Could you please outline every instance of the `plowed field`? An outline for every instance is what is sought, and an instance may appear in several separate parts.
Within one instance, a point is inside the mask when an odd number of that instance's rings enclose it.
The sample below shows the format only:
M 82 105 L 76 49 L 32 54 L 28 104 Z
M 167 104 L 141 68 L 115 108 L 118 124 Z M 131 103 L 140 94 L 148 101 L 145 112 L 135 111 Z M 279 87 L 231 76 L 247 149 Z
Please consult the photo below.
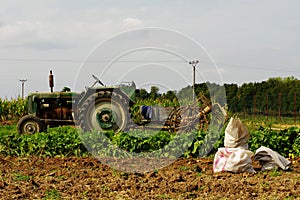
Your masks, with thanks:
M 293 160 L 292 170 L 287 172 L 281 171 L 277 171 L 261 172 L 259 164 L 254 162 L 254 167 L 258 173 L 245 173 L 235 174 L 227 172 L 214 174 L 212 170 L 213 159 L 180 159 L 168 166 L 153 172 L 148 172 L 143 174 L 135 173 L 128 173 L 117 171 L 102 164 L 97 160 L 92 157 L 84 158 L 71 157 L 63 158 L 43 158 L 33 157 L 19 158 L 0 157 L 0 199 L 300 199 L 300 159 Z

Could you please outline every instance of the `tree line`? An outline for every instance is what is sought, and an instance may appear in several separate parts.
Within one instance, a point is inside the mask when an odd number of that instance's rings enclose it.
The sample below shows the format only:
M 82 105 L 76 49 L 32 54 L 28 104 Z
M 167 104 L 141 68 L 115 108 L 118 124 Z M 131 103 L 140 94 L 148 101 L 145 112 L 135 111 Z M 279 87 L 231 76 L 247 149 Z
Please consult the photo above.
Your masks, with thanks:
M 299 115 L 300 107 L 300 80 L 293 77 L 284 78 L 276 77 L 274 78 L 270 78 L 266 81 L 245 83 L 241 85 L 238 85 L 234 83 L 220 85 L 208 82 L 195 84 L 195 95 L 198 96 L 200 92 L 210 99 L 223 98 L 222 89 L 226 94 L 226 99 L 221 99 L 221 102 L 226 102 L 229 111 L 235 113 L 239 113 L 263 115 L 270 115 L 293 116 L 296 111 Z M 139 94 L 137 95 L 137 99 L 159 99 L 162 101 L 166 99 L 176 101 L 179 99 L 192 99 L 192 87 L 188 86 L 178 91 L 168 91 L 164 93 L 160 93 L 158 87 L 152 86 L 149 93 L 145 89 L 141 89 Z
M 240 86 L 233 84 L 225 84 L 226 91 L 227 95 L 227 101 L 229 110 L 233 112 L 243 112 L 249 114 L 279 115 L 284 116 L 293 116 L 295 112 L 299 112 L 300 107 L 299 103 L 300 97 L 300 81 L 293 77 L 282 78 L 276 77 L 278 78 L 271 78 L 266 81 L 251 83 L 246 83 Z

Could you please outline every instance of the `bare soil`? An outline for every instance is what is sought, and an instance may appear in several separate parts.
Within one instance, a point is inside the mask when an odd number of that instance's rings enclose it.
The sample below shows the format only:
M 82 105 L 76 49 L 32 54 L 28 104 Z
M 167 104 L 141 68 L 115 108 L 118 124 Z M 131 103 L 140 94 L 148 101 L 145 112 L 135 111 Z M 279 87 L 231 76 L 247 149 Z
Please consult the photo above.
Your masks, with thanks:
M 214 174 L 212 171 L 213 159 L 204 158 L 198 159 L 180 159 L 168 166 L 153 172 L 141 173 L 127 173 L 115 170 L 101 163 L 93 157 L 82 158 L 72 157 L 63 158 L 17 157 L 0 157 L 0 199 L 231 199 L 300 199 L 300 158 L 293 160 L 292 170 L 288 171 L 272 171 L 264 172 L 260 171 L 260 165 L 254 162 L 253 165 L 258 173 L 243 173 L 237 174 L 226 172 L 218 173 Z

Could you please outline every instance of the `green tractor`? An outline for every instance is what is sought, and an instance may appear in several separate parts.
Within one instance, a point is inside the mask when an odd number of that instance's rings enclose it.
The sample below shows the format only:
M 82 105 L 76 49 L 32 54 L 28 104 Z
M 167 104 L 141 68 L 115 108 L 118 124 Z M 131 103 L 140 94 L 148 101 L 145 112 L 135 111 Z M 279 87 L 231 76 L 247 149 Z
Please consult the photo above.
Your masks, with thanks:
M 87 88 L 84 92 L 78 93 L 66 91 L 67 92 L 53 92 L 53 76 L 50 70 L 49 83 L 52 92 L 42 92 L 30 93 L 27 98 L 28 106 L 27 114 L 20 119 L 17 124 L 17 129 L 19 133 L 27 133 L 32 134 L 37 132 L 41 132 L 46 130 L 48 126 L 52 127 L 64 125 L 79 125 L 84 131 L 101 130 L 112 130 L 117 131 L 125 129 L 129 123 L 130 119 L 130 114 L 129 110 L 133 103 L 135 97 L 136 87 L 134 83 L 124 83 L 117 86 L 105 86 L 94 74 L 93 77 L 96 80 L 92 86 Z M 101 85 L 96 87 L 98 83 Z
M 81 93 L 71 92 L 67 90 L 60 92 L 53 92 L 53 78 L 52 71 L 50 71 L 49 80 L 49 85 L 52 92 L 40 92 L 30 93 L 27 98 L 28 109 L 27 114 L 20 119 L 17 124 L 17 129 L 20 134 L 25 133 L 33 134 L 33 133 L 46 131 L 47 127 L 52 127 L 66 125 L 73 125 L 80 126 L 83 131 L 91 131 L 95 130 L 106 131 L 121 131 L 134 128 L 139 128 L 144 129 L 146 124 L 149 129 L 163 129 L 172 132 L 180 131 L 185 132 L 195 128 L 206 128 L 209 123 L 207 116 L 212 110 L 213 106 L 210 101 L 203 96 L 198 99 L 204 103 L 202 108 L 197 105 L 180 106 L 176 108 L 172 107 L 148 106 L 141 106 L 139 116 L 140 120 L 133 121 L 131 110 L 135 102 L 136 93 L 139 92 L 134 82 L 128 82 L 115 86 L 105 86 L 96 76 L 92 75 L 95 80 L 94 84 Z M 223 113 L 225 113 L 221 106 L 217 105 Z M 100 86 L 95 85 L 100 84 Z

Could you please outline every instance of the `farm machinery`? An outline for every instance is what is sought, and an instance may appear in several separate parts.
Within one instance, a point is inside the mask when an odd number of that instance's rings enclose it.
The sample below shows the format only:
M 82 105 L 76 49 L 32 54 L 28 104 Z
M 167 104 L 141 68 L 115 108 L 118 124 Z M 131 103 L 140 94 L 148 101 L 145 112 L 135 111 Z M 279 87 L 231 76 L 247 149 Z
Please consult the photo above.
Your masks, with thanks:
M 176 107 L 178 108 L 170 107 L 148 106 L 141 107 L 140 112 L 143 119 L 141 123 L 134 122 L 131 118 L 132 115 L 131 110 L 135 103 L 135 96 L 139 91 L 133 82 L 125 83 L 115 86 L 105 86 L 96 76 L 92 75 L 95 80 L 95 82 L 83 92 L 79 93 L 67 91 L 53 92 L 53 78 L 52 71 L 50 71 L 49 80 L 49 85 L 52 92 L 40 92 L 30 93 L 27 98 L 27 114 L 20 119 L 17 124 L 18 133 L 27 133 L 31 134 L 44 131 L 49 127 L 68 125 L 77 125 L 84 131 L 88 131 L 99 130 L 103 131 L 114 130 L 112 131 L 128 130 L 134 128 L 141 128 L 150 123 L 157 121 L 163 124 L 161 129 L 166 129 L 173 132 L 178 131 L 188 131 L 193 127 L 202 128 L 208 124 L 208 115 L 212 110 L 213 105 L 202 95 L 200 99 L 203 103 L 203 107 L 199 107 L 195 105 Z

